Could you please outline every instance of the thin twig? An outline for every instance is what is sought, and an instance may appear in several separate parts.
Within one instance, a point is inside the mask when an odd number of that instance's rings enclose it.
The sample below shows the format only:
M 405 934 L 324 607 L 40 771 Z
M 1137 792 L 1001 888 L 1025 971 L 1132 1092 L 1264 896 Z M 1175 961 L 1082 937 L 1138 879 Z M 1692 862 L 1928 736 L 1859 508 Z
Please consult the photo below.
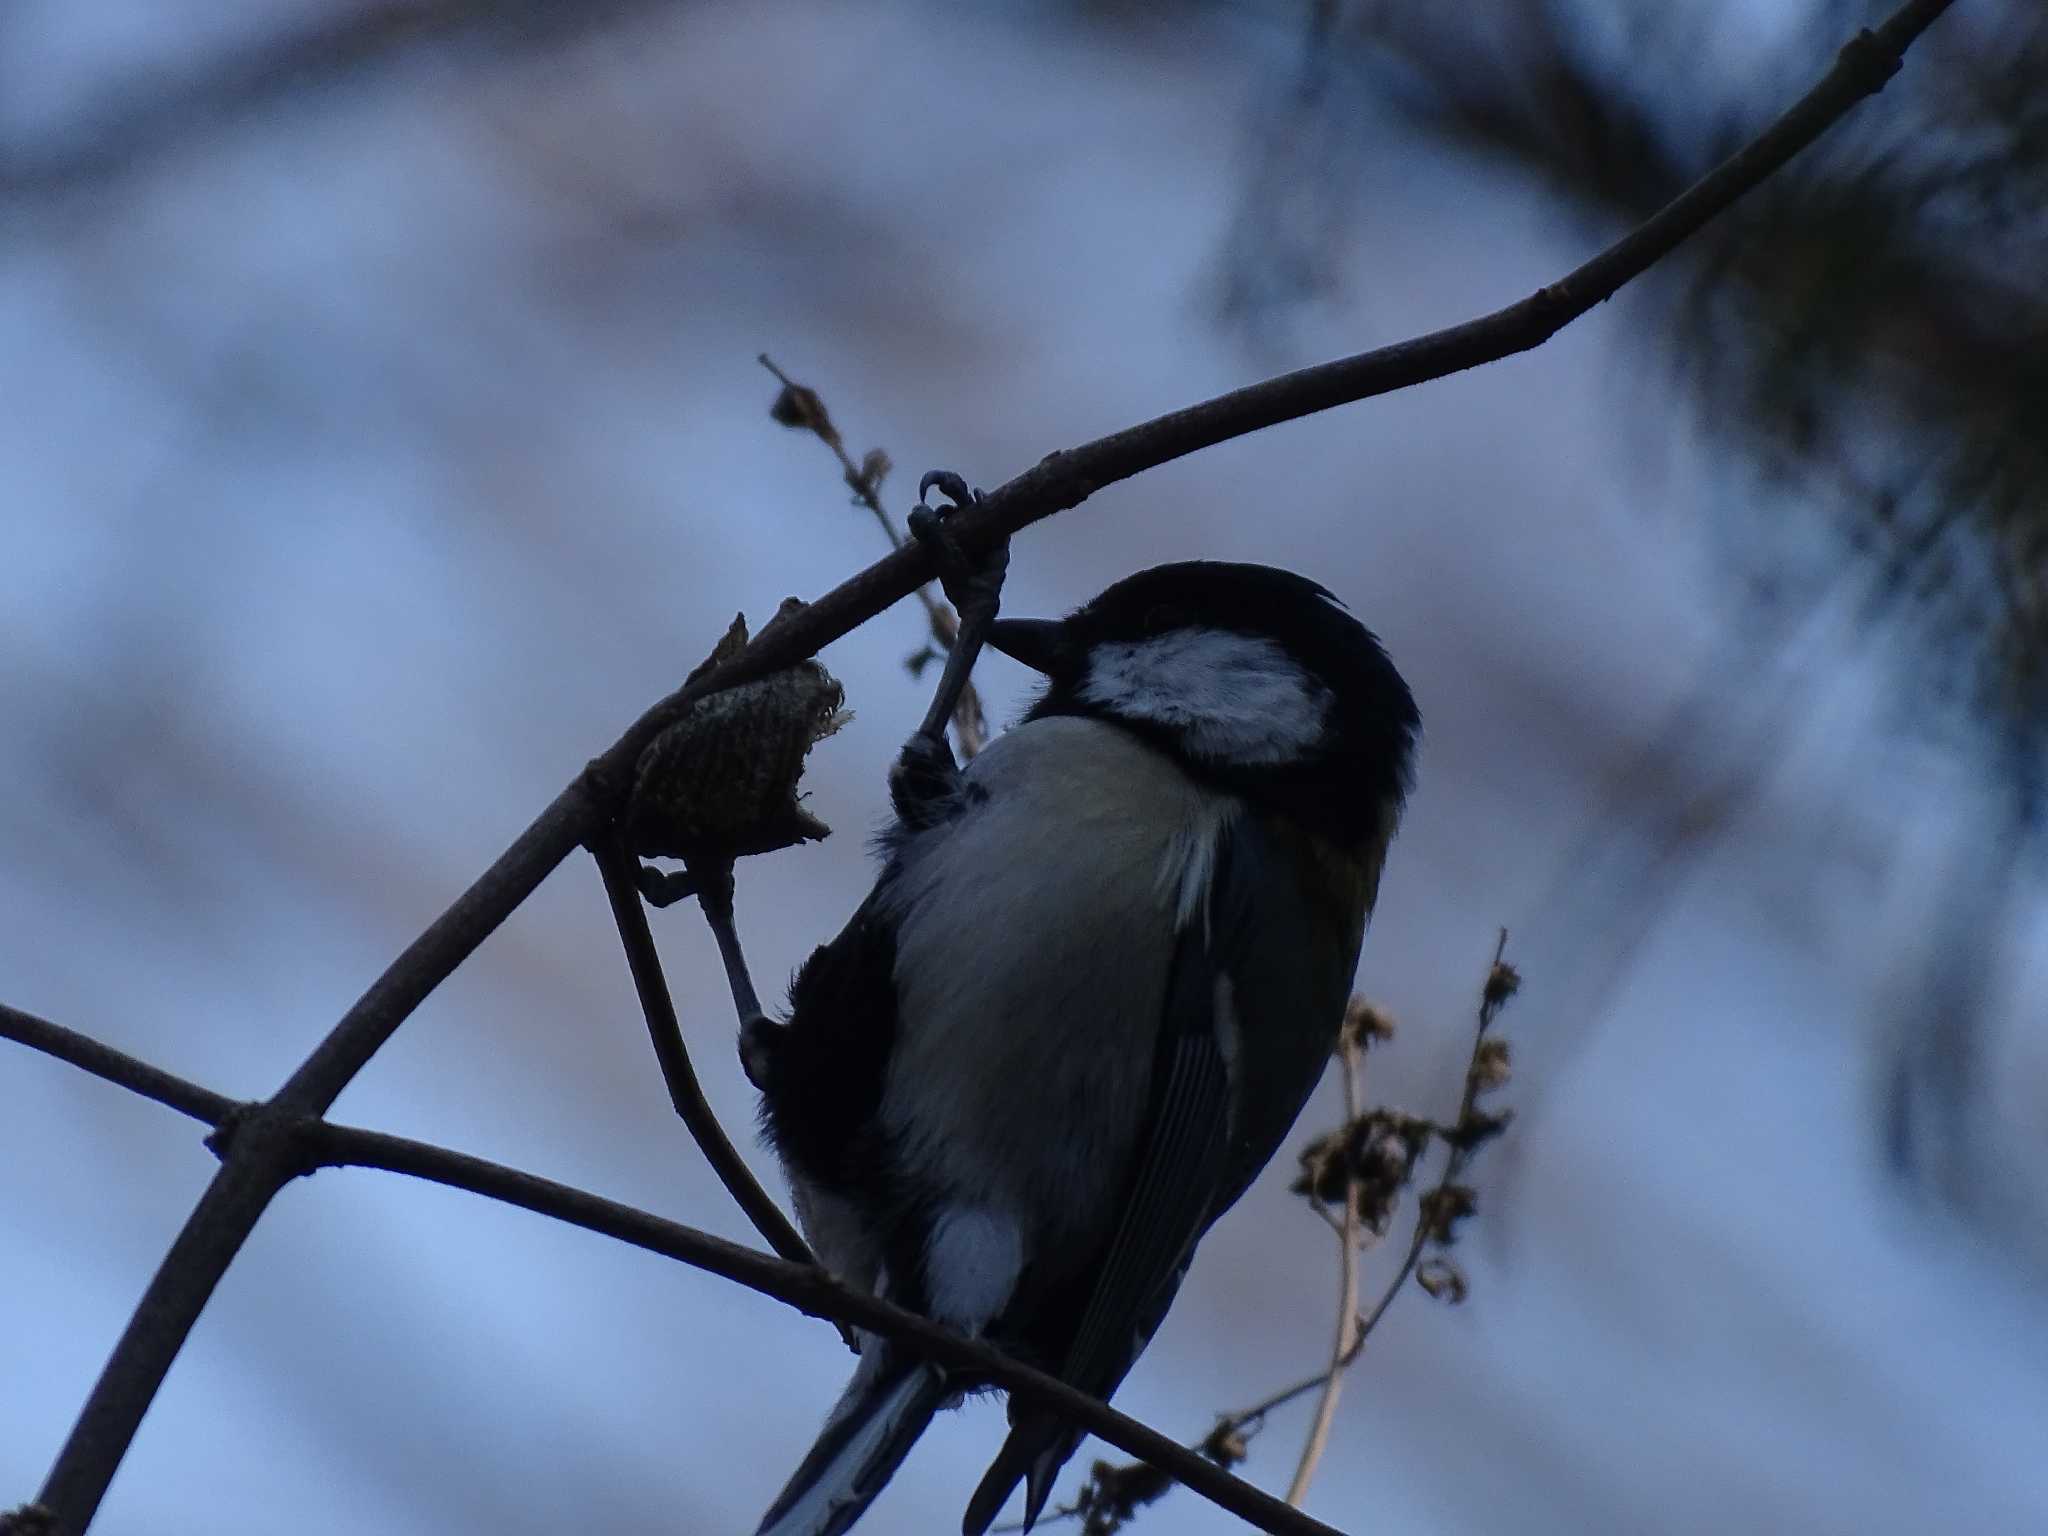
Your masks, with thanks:
M 1326 1446 L 1340 1394 L 1345 1367 L 1357 1355 L 1360 1332 L 1358 1305 L 1362 1237 L 1359 1188 L 1355 1174 L 1347 1178 L 1343 1214 L 1337 1233 L 1340 1250 L 1339 1304 L 1330 1365 L 1325 1378 L 1323 1390 L 1295 1472 L 1285 1497 L 1287 1503 L 1300 1508 Z M 1360 1113 L 1360 1070 L 1363 1054 L 1362 1045 L 1347 1033 L 1340 1046 L 1345 1124 L 1355 1123 Z
M 0 1038 L 10 1039 L 68 1063 L 88 1073 L 212 1126 L 235 1106 L 236 1101 L 81 1034 L 24 1011 L 0 1004 Z
M 841 466 L 845 482 L 857 500 L 870 511 L 893 552 L 903 550 L 910 541 L 880 498 L 879 481 L 888 461 L 883 456 L 878 469 L 854 462 L 817 391 L 792 379 L 766 352 L 757 355 L 759 363 L 781 383 L 787 396 L 816 404 L 816 413 L 800 422 L 831 450 Z M 960 757 L 971 760 L 987 742 L 986 715 L 978 692 L 970 681 L 962 689 L 952 719 Z M 958 639 L 959 621 L 952 608 L 931 590 L 930 584 L 920 585 L 914 593 L 925 611 L 930 635 L 941 652 L 949 652 Z
M 1224 440 L 1530 350 L 1607 298 L 1801 151 L 1898 70 L 1904 51 L 1954 0 L 1908 0 L 1881 25 L 1852 39 L 1823 78 L 1764 132 L 1651 218 L 1557 283 L 1490 315 L 1417 338 L 1274 378 L 1047 457 L 950 522 L 955 541 L 969 557 L 1032 524 L 1076 505 L 1103 487 Z M 289 1117 L 323 1114 L 392 1033 L 577 847 L 602 834 L 624 804 L 632 766 L 648 742 L 702 698 L 806 659 L 935 576 L 935 553 L 913 540 L 782 622 L 769 624 L 740 654 L 652 707 L 580 775 L 376 980 L 266 1107 Z M 258 1134 L 232 1137 L 226 1159 L 139 1301 L 38 1496 L 58 1532 L 71 1536 L 89 1524 L 165 1375 L 205 1304 L 277 1189 L 295 1173 L 292 1149 Z
M 656 1056 L 674 1108 L 724 1186 L 772 1249 L 789 1262 L 810 1265 L 817 1261 L 805 1241 L 755 1177 L 723 1129 L 702 1090 L 686 1048 L 636 882 L 637 862 L 616 839 L 603 839 L 593 851 L 619 933 Z

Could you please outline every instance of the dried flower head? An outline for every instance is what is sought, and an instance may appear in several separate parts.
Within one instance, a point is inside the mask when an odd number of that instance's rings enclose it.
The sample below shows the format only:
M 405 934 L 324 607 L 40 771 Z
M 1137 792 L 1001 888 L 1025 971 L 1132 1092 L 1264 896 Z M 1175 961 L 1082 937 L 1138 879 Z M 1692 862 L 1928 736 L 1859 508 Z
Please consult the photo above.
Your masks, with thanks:
M 1461 1153 L 1468 1153 L 1503 1133 L 1513 1121 L 1513 1111 L 1504 1109 L 1493 1114 L 1474 1107 L 1466 1111 L 1454 1127 L 1440 1128 L 1438 1133 L 1446 1143 Z
M 714 861 L 770 851 L 829 835 L 829 828 L 802 808 L 797 787 L 809 749 L 846 722 L 841 685 L 816 661 L 807 661 L 701 700 L 650 744 L 639 760 L 624 822 L 628 843 L 639 856 Z M 746 647 L 748 633 L 744 617 L 739 615 L 706 662 L 690 675 L 693 680 Z
M 1511 1077 L 1511 1053 L 1509 1043 L 1505 1038 L 1488 1038 L 1480 1041 L 1473 1055 L 1469 1076 L 1473 1091 L 1477 1093 L 1492 1092 L 1507 1085 Z
M 1439 1246 L 1448 1246 L 1455 1242 L 1457 1225 L 1474 1214 L 1477 1208 L 1476 1192 L 1469 1186 L 1455 1183 L 1445 1183 L 1425 1193 L 1420 1200 L 1420 1221 L 1427 1240 Z
M 1433 1256 L 1418 1265 L 1415 1276 L 1417 1283 L 1433 1298 L 1451 1305 L 1458 1305 L 1466 1299 L 1469 1292 L 1468 1282 L 1460 1268 L 1452 1261 L 1441 1256 Z
M 1490 967 L 1482 992 L 1482 1023 L 1488 1024 L 1518 991 L 1521 984 L 1520 972 L 1512 965 L 1497 958 Z
M 1384 1235 L 1398 1197 L 1413 1177 L 1415 1166 L 1433 1131 L 1429 1121 L 1381 1106 L 1314 1140 L 1300 1154 L 1301 1171 L 1292 1190 L 1324 1205 L 1341 1206 L 1349 1196 L 1356 1197 L 1362 1222 L 1374 1235 Z
M 1232 1418 L 1219 1418 L 1216 1425 L 1196 1448 L 1204 1457 L 1225 1470 L 1231 1469 L 1248 1459 L 1250 1437 L 1242 1423 Z
M 1362 1051 L 1392 1040 L 1396 1031 L 1395 1022 L 1389 1014 L 1360 994 L 1353 994 L 1347 1005 L 1339 1034 L 1339 1054 L 1348 1047 Z
M 1083 1536 L 1111 1536 L 1132 1519 L 1138 1510 L 1162 1497 L 1174 1486 L 1172 1477 L 1143 1463 L 1115 1464 L 1097 1460 L 1077 1497 L 1072 1511 L 1080 1517 Z

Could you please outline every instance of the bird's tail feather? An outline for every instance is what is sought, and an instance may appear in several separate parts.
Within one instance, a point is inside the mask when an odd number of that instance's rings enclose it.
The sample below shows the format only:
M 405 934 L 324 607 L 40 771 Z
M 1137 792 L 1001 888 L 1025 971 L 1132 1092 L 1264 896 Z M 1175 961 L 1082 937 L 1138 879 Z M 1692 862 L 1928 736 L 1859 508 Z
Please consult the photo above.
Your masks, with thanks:
M 901 1356 L 880 1339 L 870 1339 L 861 1365 L 812 1448 L 761 1521 L 756 1536 L 842 1536 L 881 1491 L 936 1412 L 953 1393 L 943 1373 L 929 1363 Z
M 970 1500 L 963 1522 L 963 1536 L 984 1536 L 1020 1480 L 1027 1483 L 1023 1528 L 1027 1533 L 1036 1522 L 1052 1492 L 1059 1471 L 1076 1449 L 1081 1437 L 1057 1419 L 1036 1414 L 1018 1415 L 1008 1437 Z

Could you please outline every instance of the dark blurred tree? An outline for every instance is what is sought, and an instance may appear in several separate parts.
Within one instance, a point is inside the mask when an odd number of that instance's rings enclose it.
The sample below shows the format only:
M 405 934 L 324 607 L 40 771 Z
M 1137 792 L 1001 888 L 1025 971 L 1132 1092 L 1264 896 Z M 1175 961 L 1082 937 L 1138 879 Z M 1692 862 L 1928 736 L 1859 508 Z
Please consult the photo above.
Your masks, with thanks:
M 2024 851 L 2043 822 L 2048 723 L 2048 89 L 2048 8 L 2033 0 L 1990 0 L 1966 8 L 1887 91 L 1883 111 L 1859 114 L 1679 253 L 1626 301 L 1645 307 L 1675 383 L 1754 481 L 1759 508 L 1810 507 L 1825 529 L 1774 527 L 1775 509 L 1713 529 L 1758 603 L 1732 670 L 1761 673 L 1773 635 L 1847 582 L 1869 626 L 1903 626 L 1909 663 L 1895 697 L 1901 725 L 1960 738 L 1983 756 L 1999 804 L 1957 851 L 1924 966 L 1904 984 L 1887 1049 L 1883 1144 L 1892 1166 L 1983 1212 L 1991 1179 L 1983 1126 L 1987 1018 L 2021 880 L 2038 870 Z M 1219 263 L 1218 308 L 1228 323 L 1255 333 L 1319 297 L 1341 267 L 1332 249 L 1357 219 L 1362 96 L 1441 144 L 1540 183 L 1591 222 L 1625 226 L 1663 203 L 1741 141 L 1782 94 L 1785 78 L 1869 18 L 1866 6 L 1823 0 L 1784 38 L 1757 39 L 1753 90 L 1716 100 L 1694 86 L 1701 59 L 1742 41 L 1712 30 L 1756 27 L 1747 8 L 1613 7 L 1584 0 L 1487 0 L 1451 7 L 1401 0 L 1314 0 L 1292 12 L 1304 36 L 1292 90 L 1255 130 L 1251 173 Z
M 1645 290 L 1668 314 L 1664 352 L 1703 416 L 1761 471 L 1833 517 L 1841 554 L 1870 572 L 1872 612 L 1929 624 L 1928 668 L 1913 684 L 1974 708 L 1995 736 L 2018 809 L 2037 820 L 2048 723 L 2048 98 L 2048 9 L 2028 0 L 1993 0 L 1965 11 L 1887 91 L 1884 111 L 1857 115 L 1655 274 Z M 1716 103 L 1685 84 L 1707 42 L 1698 10 L 1639 6 L 1631 18 L 1573 0 L 1498 0 L 1453 8 L 1384 0 L 1314 0 L 1291 135 L 1269 133 L 1224 264 L 1220 306 L 1233 321 L 1310 296 L 1333 262 L 1309 254 L 1307 232 L 1344 230 L 1358 155 L 1302 154 L 1350 110 L 1336 81 L 1355 80 L 1435 138 L 1540 180 L 1590 217 L 1618 226 L 1642 218 L 1738 144 L 1783 92 L 1782 75 L 1853 29 L 1865 8 L 1828 0 L 1800 28 L 1812 46 L 1760 45 L 1754 90 Z M 1820 573 L 1760 564 L 1753 574 L 1763 596 L 1806 592 Z M 1732 541 L 1780 561 L 1783 539 Z

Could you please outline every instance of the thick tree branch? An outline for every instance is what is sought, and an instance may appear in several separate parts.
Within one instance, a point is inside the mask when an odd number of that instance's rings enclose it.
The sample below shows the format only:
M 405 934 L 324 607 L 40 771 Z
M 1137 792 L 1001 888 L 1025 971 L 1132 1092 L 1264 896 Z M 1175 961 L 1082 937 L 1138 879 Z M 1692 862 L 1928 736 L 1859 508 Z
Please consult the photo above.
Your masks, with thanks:
M 618 812 L 640 750 L 698 699 L 805 659 L 937 575 L 931 551 L 917 543 L 888 555 L 788 619 L 769 624 L 739 656 L 653 707 L 564 791 L 488 870 L 391 964 L 277 1094 L 226 1145 L 226 1161 L 148 1287 L 58 1458 L 40 1497 L 61 1532 L 82 1531 L 93 1515 L 155 1392 L 222 1274 L 277 1189 L 297 1171 L 294 1147 L 273 1133 L 276 1123 L 321 1115 L 403 1021 L 574 850 L 602 833 Z M 1819 83 L 1754 141 L 1626 237 L 1557 282 L 1491 315 L 1418 338 L 1277 377 L 1051 456 L 1002 486 L 949 526 L 969 554 L 1082 501 L 1103 487 L 1226 439 L 1529 350 L 1619 289 L 1808 145 L 1897 70 L 1904 50 L 1953 0 L 1909 0 L 1878 29 L 1858 34 Z

